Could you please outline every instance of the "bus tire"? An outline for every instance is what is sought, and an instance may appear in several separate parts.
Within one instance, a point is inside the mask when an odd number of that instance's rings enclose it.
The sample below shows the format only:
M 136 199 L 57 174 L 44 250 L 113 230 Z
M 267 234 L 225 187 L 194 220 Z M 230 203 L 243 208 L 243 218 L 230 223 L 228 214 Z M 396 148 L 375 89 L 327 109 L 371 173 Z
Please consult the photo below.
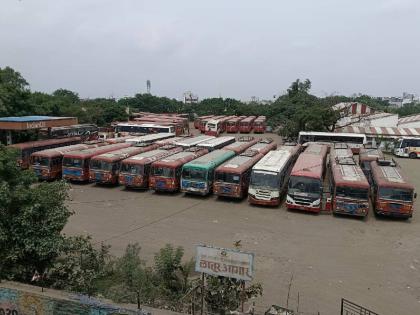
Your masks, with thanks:
M 417 154 L 415 152 L 411 152 L 409 155 L 409 158 L 414 159 L 418 158 L 417 157 Z

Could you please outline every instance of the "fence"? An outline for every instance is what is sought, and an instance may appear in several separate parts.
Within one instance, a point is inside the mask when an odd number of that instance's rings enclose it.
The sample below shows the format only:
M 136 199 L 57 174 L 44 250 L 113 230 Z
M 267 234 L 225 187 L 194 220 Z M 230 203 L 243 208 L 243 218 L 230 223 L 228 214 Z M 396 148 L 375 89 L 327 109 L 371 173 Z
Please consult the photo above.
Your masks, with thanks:
M 342 297 L 341 304 L 341 315 L 380 315 L 377 313 L 369 310 L 363 307 L 343 298 Z

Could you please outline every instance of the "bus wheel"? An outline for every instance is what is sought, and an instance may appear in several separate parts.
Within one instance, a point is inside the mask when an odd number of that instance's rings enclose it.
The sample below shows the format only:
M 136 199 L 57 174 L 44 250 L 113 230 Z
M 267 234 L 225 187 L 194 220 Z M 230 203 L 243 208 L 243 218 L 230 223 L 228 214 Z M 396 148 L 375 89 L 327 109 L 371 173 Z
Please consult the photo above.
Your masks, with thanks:
M 417 154 L 415 152 L 411 152 L 409 155 L 409 158 L 413 159 L 417 158 Z

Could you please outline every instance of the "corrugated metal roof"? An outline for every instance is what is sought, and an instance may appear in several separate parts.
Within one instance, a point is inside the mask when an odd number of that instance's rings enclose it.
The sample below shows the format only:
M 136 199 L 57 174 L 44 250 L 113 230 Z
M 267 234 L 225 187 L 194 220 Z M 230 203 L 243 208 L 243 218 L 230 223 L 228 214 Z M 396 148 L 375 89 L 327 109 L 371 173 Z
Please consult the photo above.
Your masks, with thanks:
M 415 137 L 420 136 L 420 128 L 411 128 L 377 127 L 356 127 L 349 126 L 337 129 L 337 132 L 342 133 L 359 133 L 365 134 L 369 136 L 375 136 L 396 137 L 413 136 Z
M 399 124 L 409 123 L 414 122 L 420 121 L 420 114 L 415 114 L 417 115 L 412 115 L 399 118 L 398 123 Z
M 62 117 L 42 116 L 21 116 L 19 117 L 1 117 L 0 120 L 2 122 L 30 122 L 35 121 L 54 120 L 58 120 L 63 119 L 74 118 L 72 117 Z

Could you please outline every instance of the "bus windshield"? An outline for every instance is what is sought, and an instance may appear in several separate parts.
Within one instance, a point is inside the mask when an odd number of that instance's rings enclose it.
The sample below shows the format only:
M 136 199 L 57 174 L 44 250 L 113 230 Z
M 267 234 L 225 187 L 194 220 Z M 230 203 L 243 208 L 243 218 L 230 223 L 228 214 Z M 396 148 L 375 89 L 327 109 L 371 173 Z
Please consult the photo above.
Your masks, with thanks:
M 288 191 L 291 194 L 297 193 L 301 193 L 314 194 L 319 195 L 321 190 L 321 183 L 319 179 L 309 178 L 305 177 L 293 176 L 291 178 L 290 176 Z
M 90 165 L 90 169 L 97 170 L 101 170 L 108 171 L 112 170 L 112 163 L 106 162 L 107 161 L 95 160 L 91 160 Z
M 127 163 L 124 164 L 122 164 L 121 167 L 120 172 L 122 173 L 126 173 L 134 175 L 143 175 L 144 166 L 140 165 L 133 164 Z
M 220 172 L 216 173 L 216 179 L 214 180 L 228 183 L 239 184 L 240 182 L 240 178 L 241 178 L 239 174 L 225 173 Z
M 401 201 L 412 202 L 413 200 L 413 192 L 412 190 L 400 189 L 396 188 L 380 187 L 379 190 L 379 198 L 382 199 L 394 200 Z
M 174 169 L 169 168 L 165 167 L 153 167 L 151 171 L 151 172 L 153 176 L 157 176 L 173 178 L 174 176 Z
M 272 172 L 253 171 L 251 175 L 251 179 L 250 181 L 251 185 L 256 186 L 264 187 L 277 188 L 279 187 L 279 178 L 278 173 Z
M 336 195 L 337 197 L 341 197 L 355 199 L 368 200 L 368 189 L 363 188 L 359 188 L 342 186 L 337 186 L 336 189 Z
M 37 166 L 49 166 L 49 158 L 45 157 L 36 156 L 34 157 L 33 158 L 33 164 Z
M 210 123 L 208 125 L 207 123 L 208 129 L 212 130 L 215 129 L 216 129 L 216 124 Z
M 182 172 L 182 177 L 186 179 L 197 180 L 206 180 L 207 175 L 207 171 L 206 170 L 196 169 L 184 168 Z
M 68 167 L 83 167 L 83 159 L 75 158 L 64 158 L 63 161 L 63 166 Z

